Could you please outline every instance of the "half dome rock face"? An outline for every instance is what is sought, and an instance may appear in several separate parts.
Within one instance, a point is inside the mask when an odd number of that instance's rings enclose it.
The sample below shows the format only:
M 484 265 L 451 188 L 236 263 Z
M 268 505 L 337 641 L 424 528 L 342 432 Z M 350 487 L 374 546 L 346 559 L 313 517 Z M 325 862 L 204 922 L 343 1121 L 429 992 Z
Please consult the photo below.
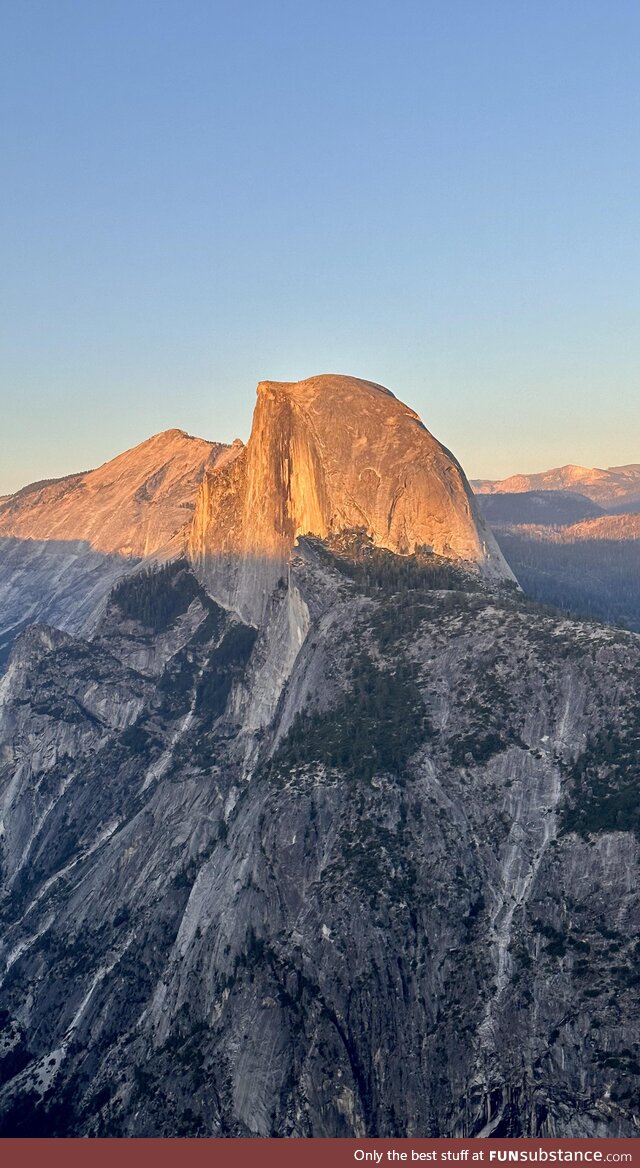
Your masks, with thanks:
M 323 538 L 347 529 L 364 528 L 376 545 L 404 555 L 426 546 L 443 557 L 464 561 L 493 578 L 513 578 L 493 538 L 480 515 L 463 472 L 454 457 L 431 436 L 415 413 L 380 385 L 354 378 L 327 374 L 295 383 L 261 382 L 249 443 L 224 465 L 207 472 L 197 506 L 189 546 L 190 556 L 212 595 L 253 623 L 259 621 L 275 584 L 282 575 L 298 535 L 312 534 Z

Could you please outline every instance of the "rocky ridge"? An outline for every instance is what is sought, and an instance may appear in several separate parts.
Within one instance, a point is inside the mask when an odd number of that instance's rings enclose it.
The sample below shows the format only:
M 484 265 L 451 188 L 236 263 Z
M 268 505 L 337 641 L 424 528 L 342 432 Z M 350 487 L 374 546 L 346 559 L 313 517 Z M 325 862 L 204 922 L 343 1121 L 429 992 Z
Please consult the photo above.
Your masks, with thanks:
M 472 480 L 472 486 L 475 492 L 480 494 L 513 493 L 539 491 L 563 490 L 580 493 L 606 509 L 640 504 L 640 464 L 630 464 L 606 469 L 589 468 L 568 464 L 562 467 L 531 475 L 515 475 L 502 480 Z
M 115 580 L 146 557 L 181 555 L 184 529 L 189 522 L 206 465 L 225 455 L 226 446 L 191 437 L 178 429 L 159 434 L 94 470 L 53 481 L 31 484 L 0 502 L 0 667 L 18 633 L 30 624 L 42 620 L 71 632 L 78 632 L 95 621 Z
M 0 506 L 0 536 L 24 540 L 83 541 L 94 551 L 109 555 L 142 558 L 161 549 L 183 528 L 188 518 L 206 466 L 225 450 L 224 446 L 187 435 L 184 431 L 176 429 L 160 433 L 93 470 L 43 484 L 35 483 L 8 497 Z

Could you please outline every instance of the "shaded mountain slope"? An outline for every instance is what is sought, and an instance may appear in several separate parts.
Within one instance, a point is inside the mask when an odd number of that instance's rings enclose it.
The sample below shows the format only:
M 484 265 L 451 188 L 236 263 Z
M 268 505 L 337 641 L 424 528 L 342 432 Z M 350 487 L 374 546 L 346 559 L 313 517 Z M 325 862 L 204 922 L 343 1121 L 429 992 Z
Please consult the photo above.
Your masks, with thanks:
M 555 605 L 577 615 L 590 616 L 640 632 L 640 515 L 634 513 L 603 516 L 559 528 L 537 525 L 514 525 L 496 526 L 495 531 L 502 550 L 525 591 L 543 603 Z
M 511 493 L 476 494 L 476 499 L 485 518 L 492 527 L 517 524 L 543 524 L 549 526 L 573 524 L 585 519 L 596 518 L 602 514 L 602 509 L 590 499 L 576 492 L 553 490 L 543 491 L 527 491 Z
M 0 666 L 5 661 L 16 634 L 33 622 L 43 621 L 72 632 L 81 630 L 99 611 L 115 579 L 144 557 L 162 554 L 176 554 L 175 542 L 189 521 L 206 464 L 224 454 L 225 447 L 189 436 L 178 430 L 170 430 L 154 437 L 92 471 L 57 480 L 34 483 L 0 501 Z

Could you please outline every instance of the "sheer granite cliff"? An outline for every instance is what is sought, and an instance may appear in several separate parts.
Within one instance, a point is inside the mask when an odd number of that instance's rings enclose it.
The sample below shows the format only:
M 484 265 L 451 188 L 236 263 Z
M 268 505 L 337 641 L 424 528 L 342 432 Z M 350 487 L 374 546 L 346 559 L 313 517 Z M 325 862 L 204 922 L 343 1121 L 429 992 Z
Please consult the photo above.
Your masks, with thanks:
M 428 432 L 416 414 L 381 386 L 351 377 L 323 375 L 295 383 L 261 382 L 250 440 L 233 461 L 207 472 L 196 509 L 189 544 L 189 555 L 209 593 L 253 623 L 261 621 L 273 587 L 286 572 L 289 556 L 298 536 L 312 533 L 323 538 L 346 529 L 363 528 L 376 545 L 404 555 L 426 546 L 437 554 L 469 563 L 491 578 L 513 578 L 490 531 L 485 524 L 459 464 Z

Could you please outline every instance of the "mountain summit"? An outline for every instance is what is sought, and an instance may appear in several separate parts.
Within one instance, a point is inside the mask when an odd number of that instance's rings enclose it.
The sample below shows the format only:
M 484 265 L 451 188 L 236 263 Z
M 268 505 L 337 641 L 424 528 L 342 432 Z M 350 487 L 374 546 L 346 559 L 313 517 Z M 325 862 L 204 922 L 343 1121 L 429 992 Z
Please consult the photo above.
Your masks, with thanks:
M 172 539 L 185 523 L 207 463 L 224 451 L 225 447 L 187 434 L 180 429 L 171 429 L 157 434 L 105 463 L 96 469 L 55 480 L 32 484 L 0 501 L 0 536 L 32 540 L 85 541 L 95 552 L 140 557 L 157 552 Z
M 18 633 L 30 623 L 44 620 L 68 632 L 90 632 L 116 579 L 142 560 L 178 557 L 186 553 L 210 595 L 254 625 L 259 624 L 279 579 L 287 575 L 289 558 L 299 535 L 314 534 L 324 538 L 348 529 L 363 528 L 374 545 L 405 555 L 426 546 L 442 557 L 465 562 L 492 579 L 513 578 L 456 459 L 430 435 L 416 414 L 382 386 L 352 377 L 327 375 L 292 383 L 261 381 L 249 444 L 237 440 L 230 446 L 193 437 L 176 428 L 158 434 L 93 470 L 32 484 L 0 500 L 0 667 Z
M 246 448 L 237 448 L 237 456 L 206 472 L 189 541 L 190 557 L 212 595 L 253 623 L 259 621 L 278 578 L 285 572 L 291 550 L 300 535 L 313 534 L 323 538 L 353 528 L 363 528 L 375 545 L 405 556 L 425 546 L 443 557 L 465 561 L 491 578 L 511 578 L 511 573 L 482 518 L 458 461 L 427 430 L 417 415 L 381 385 L 347 376 L 323 375 L 292 383 L 266 381 L 259 383 L 251 436 Z
M 33 483 L 0 501 L 0 670 L 16 636 L 28 625 L 43 620 L 69 632 L 86 631 L 103 606 L 114 581 L 145 557 L 181 555 L 184 545 L 184 528 L 189 522 L 206 464 L 225 455 L 227 448 L 173 429 L 157 434 L 95 469 L 61 478 Z
M 471 485 L 477 494 L 521 493 L 535 491 L 576 491 L 606 509 L 621 509 L 628 505 L 637 505 L 640 500 L 640 464 L 630 464 L 606 468 L 589 468 L 571 464 L 535 474 L 518 474 L 502 480 L 472 480 Z

